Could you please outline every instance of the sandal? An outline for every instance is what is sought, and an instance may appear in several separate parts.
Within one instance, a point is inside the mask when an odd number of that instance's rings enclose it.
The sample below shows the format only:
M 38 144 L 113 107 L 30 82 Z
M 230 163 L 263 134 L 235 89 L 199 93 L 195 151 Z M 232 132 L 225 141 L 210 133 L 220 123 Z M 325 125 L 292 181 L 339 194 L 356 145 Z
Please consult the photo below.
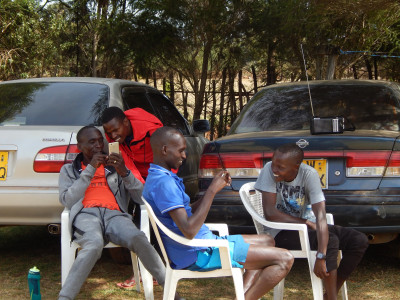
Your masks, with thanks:
M 136 286 L 136 282 L 133 276 L 132 278 L 128 279 L 123 282 L 117 283 L 116 285 L 121 288 L 128 289 L 132 288 Z M 154 286 L 158 285 L 158 283 L 154 278 L 153 280 L 153 284 Z M 142 280 L 141 281 L 142 283 Z

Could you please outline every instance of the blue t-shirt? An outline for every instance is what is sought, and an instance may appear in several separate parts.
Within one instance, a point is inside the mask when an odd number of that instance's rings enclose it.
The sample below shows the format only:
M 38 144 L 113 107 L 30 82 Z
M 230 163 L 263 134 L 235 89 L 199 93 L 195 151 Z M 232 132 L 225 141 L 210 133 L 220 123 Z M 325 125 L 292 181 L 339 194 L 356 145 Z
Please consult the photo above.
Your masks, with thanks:
M 169 211 L 179 208 L 185 208 L 189 218 L 192 214 L 189 197 L 185 192 L 185 188 L 181 179 L 175 174 L 160 166 L 151 163 L 143 190 L 143 196 L 152 207 L 157 218 L 168 228 L 183 237 L 183 235 L 169 214 Z M 174 241 L 168 237 L 160 230 L 161 237 L 168 256 L 171 261 L 171 267 L 175 269 L 183 269 L 193 264 L 197 259 L 197 250 L 204 250 L 207 248 L 185 246 Z M 195 237 L 197 239 L 215 239 L 215 235 L 211 232 L 207 226 L 203 224 L 199 231 Z

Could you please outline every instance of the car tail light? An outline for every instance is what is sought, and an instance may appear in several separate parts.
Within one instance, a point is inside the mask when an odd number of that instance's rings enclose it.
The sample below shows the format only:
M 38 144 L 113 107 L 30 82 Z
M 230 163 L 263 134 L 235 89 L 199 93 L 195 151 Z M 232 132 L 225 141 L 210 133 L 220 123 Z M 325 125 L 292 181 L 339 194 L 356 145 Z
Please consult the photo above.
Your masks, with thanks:
M 224 168 L 229 172 L 232 178 L 256 178 L 258 177 L 263 166 L 263 153 L 223 153 L 221 154 L 206 154 L 202 155 L 200 162 L 199 173 L 199 178 L 211 178 L 213 177 Z
M 396 151 L 392 152 L 388 166 L 385 173 L 385 177 L 400 177 L 400 155 L 399 151 Z
M 34 166 L 33 168 L 35 172 L 42 173 L 58 173 L 63 165 L 73 161 L 79 152 L 76 145 L 64 145 L 62 146 L 57 146 L 45 148 L 39 151 L 36 156 L 34 162 Z
M 390 157 L 391 151 L 345 151 L 344 155 L 346 158 L 346 173 L 348 177 L 379 177 L 383 176 L 385 170 L 388 165 L 388 162 Z

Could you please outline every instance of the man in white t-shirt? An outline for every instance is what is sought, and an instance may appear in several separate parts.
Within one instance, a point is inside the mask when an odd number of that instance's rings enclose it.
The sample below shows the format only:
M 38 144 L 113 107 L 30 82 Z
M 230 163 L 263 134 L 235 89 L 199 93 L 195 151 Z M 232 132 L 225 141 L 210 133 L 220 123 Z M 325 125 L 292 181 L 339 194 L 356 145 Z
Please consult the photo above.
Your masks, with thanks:
M 360 262 L 368 246 L 368 240 L 364 234 L 352 229 L 334 225 L 326 225 L 325 198 L 321 188 L 318 173 L 314 168 L 302 163 L 304 156 L 302 149 L 295 144 L 285 144 L 276 149 L 271 162 L 267 163 L 262 170 L 254 187 L 262 193 L 264 214 L 267 220 L 276 222 L 299 223 L 306 224 L 309 232 L 310 245 L 313 250 L 317 250 L 317 257 L 313 272 L 320 278 L 324 280 L 326 290 L 325 299 L 333 300 L 337 298 L 338 291 L 345 281 Z M 265 228 L 265 231 L 275 237 L 276 246 L 293 250 L 301 248 L 297 231 L 280 230 Z M 307 218 L 306 209 L 307 205 L 311 205 L 316 219 Z M 338 267 L 337 263 L 338 250 L 342 250 L 343 257 Z

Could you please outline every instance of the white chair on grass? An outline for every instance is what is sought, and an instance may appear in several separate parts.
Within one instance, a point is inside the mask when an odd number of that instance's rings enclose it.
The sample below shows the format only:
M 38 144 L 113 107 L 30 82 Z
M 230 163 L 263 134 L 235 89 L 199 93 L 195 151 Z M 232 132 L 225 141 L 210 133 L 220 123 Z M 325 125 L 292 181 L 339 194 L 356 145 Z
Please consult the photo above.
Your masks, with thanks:
M 267 221 L 264 216 L 262 204 L 262 194 L 258 191 L 254 189 L 255 182 L 250 182 L 243 185 L 239 191 L 240 197 L 246 209 L 252 217 L 256 229 L 259 234 L 264 232 L 264 226 L 275 229 L 290 230 L 295 230 L 299 232 L 301 246 L 301 250 L 289 250 L 295 258 L 308 258 L 308 263 L 314 299 L 319 300 L 323 300 L 323 281 L 314 274 L 313 270 L 316 258 L 316 251 L 311 251 L 309 242 L 307 226 L 304 224 L 289 223 L 273 222 Z M 284 287 L 284 278 L 274 289 L 274 300 L 283 299 Z M 344 300 L 348 300 L 346 281 L 341 289 L 342 299 Z M 333 224 L 333 216 L 330 214 L 326 214 L 328 224 Z M 339 253 L 341 259 L 341 250 Z
M 182 236 L 176 234 L 163 225 L 155 215 L 152 208 L 142 196 L 142 198 L 148 211 L 151 224 L 166 263 L 166 275 L 163 298 L 165 300 L 173 300 L 175 294 L 177 285 L 179 280 L 185 278 L 191 278 L 195 279 L 200 278 L 223 277 L 232 276 L 234 284 L 237 300 L 244 300 L 243 280 L 242 269 L 232 267 L 231 264 L 229 249 L 229 244 L 227 240 L 194 239 L 188 239 Z M 178 270 L 170 268 L 169 260 L 161 238 L 159 230 L 160 230 L 173 240 L 183 245 L 197 247 L 219 247 L 222 268 L 210 271 L 198 272 L 200 271 L 182 270 Z M 228 235 L 228 228 L 226 224 L 206 224 L 212 231 L 218 231 L 220 236 Z
M 71 232 L 68 225 L 69 223 L 69 214 L 70 212 L 66 207 L 61 215 L 61 285 L 64 284 L 69 272 L 76 257 L 76 250 L 80 247 L 77 243 L 71 240 Z M 136 283 L 136 291 L 141 292 L 140 279 L 141 277 L 146 300 L 154 300 L 153 287 L 153 280 L 152 276 L 144 267 L 134 252 L 131 252 L 132 265 Z M 149 240 L 150 238 L 150 226 L 147 211 L 143 204 L 140 207 L 141 219 L 140 228 L 146 235 Z M 110 242 L 103 248 L 110 248 L 121 247 Z M 139 270 L 138 262 L 139 263 L 141 272 Z

